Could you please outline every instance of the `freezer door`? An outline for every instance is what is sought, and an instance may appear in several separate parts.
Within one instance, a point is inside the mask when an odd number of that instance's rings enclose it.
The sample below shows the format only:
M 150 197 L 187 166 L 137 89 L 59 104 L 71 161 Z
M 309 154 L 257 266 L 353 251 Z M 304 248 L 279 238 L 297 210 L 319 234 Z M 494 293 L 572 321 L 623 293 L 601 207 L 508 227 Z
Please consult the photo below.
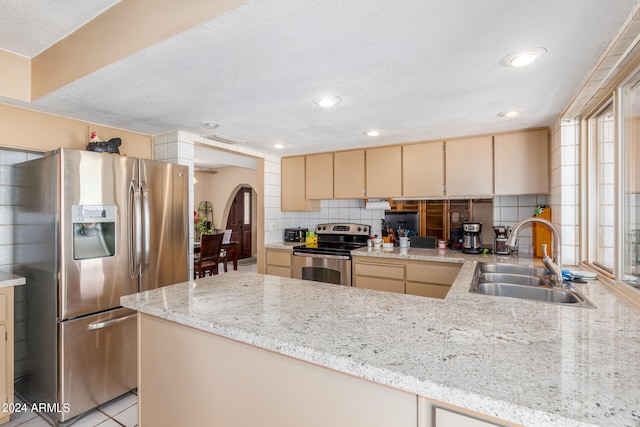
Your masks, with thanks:
M 179 165 L 155 161 L 140 160 L 140 183 L 142 206 L 142 257 L 140 290 L 143 291 L 186 281 L 188 276 L 188 167 Z
M 137 312 L 127 309 L 121 308 L 104 313 L 62 322 L 59 324 L 60 344 L 60 365 L 59 402 L 61 407 L 68 402 L 69 412 L 61 411 L 55 414 L 59 421 L 64 421 L 121 395 L 137 386 Z
M 117 307 L 121 296 L 138 292 L 138 280 L 130 261 L 136 246 L 130 243 L 135 232 L 130 226 L 131 204 L 137 184 L 136 172 L 138 159 L 77 150 L 61 149 L 61 170 L 60 257 L 59 319 L 68 319 Z M 105 218 L 106 222 L 94 222 L 89 219 L 78 222 L 78 217 L 84 210 L 88 219 L 103 208 L 106 216 L 113 215 L 113 219 Z

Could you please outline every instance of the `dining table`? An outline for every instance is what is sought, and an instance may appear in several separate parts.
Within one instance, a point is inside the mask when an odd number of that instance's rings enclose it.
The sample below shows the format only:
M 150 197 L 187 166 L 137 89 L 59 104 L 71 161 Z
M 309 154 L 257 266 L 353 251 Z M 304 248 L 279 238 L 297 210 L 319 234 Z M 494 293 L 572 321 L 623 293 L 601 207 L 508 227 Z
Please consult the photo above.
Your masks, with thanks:
M 231 241 L 222 244 L 222 249 L 226 251 L 227 256 L 224 262 L 224 271 L 227 272 L 227 262 L 232 261 L 234 270 L 238 270 L 238 261 L 240 249 L 240 241 Z M 200 241 L 194 241 L 193 248 L 194 246 L 194 254 L 200 253 Z

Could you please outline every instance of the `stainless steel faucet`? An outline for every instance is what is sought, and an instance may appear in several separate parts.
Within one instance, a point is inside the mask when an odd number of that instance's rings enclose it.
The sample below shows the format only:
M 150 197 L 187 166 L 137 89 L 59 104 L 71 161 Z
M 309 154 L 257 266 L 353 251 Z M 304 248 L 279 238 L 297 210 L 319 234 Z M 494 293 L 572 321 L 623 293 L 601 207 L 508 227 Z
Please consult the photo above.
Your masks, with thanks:
M 510 248 L 514 248 L 519 231 L 524 225 L 536 222 L 546 225 L 551 231 L 553 238 L 553 260 L 546 256 L 546 246 L 545 244 L 543 250 L 545 257 L 543 260 L 544 264 L 551 271 L 553 285 L 558 286 L 562 285 L 561 241 L 560 233 L 556 226 L 546 219 L 535 217 L 530 217 L 520 221 L 514 226 L 506 244 Z

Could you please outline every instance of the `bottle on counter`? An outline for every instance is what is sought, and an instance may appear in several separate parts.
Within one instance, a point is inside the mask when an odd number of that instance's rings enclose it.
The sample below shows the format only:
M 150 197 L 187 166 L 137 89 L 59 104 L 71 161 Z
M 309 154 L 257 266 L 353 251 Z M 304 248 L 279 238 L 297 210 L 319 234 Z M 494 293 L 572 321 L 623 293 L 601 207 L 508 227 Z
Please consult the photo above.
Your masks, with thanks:
M 387 231 L 388 236 L 389 238 L 389 242 L 396 246 L 396 237 L 394 232 L 392 228 L 390 226 Z

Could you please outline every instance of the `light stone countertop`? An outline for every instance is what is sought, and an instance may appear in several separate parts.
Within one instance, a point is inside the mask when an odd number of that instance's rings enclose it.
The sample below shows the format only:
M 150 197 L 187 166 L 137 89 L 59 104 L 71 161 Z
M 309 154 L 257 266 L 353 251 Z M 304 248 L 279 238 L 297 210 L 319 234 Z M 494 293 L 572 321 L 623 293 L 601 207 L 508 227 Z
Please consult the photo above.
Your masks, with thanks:
M 234 272 L 212 276 L 121 298 L 122 305 L 132 309 L 433 399 L 527 426 L 639 426 L 640 419 L 640 309 L 617 297 L 605 284 L 595 281 L 575 286 L 596 305 L 596 310 L 468 293 L 477 260 L 494 261 L 494 256 L 465 255 L 458 251 L 416 250 L 405 253 L 378 253 L 363 248 L 353 255 L 396 257 L 464 263 L 447 297 L 442 300 L 270 276 Z M 508 257 L 508 261 L 525 263 L 531 259 Z
M 12 274 L 6 272 L 0 271 L 0 288 L 7 287 L 22 285 L 26 284 L 26 278 Z
M 293 250 L 293 247 L 306 244 L 303 242 L 287 242 L 281 241 L 279 242 L 275 242 L 267 244 L 264 245 L 265 249 L 276 249 Z

